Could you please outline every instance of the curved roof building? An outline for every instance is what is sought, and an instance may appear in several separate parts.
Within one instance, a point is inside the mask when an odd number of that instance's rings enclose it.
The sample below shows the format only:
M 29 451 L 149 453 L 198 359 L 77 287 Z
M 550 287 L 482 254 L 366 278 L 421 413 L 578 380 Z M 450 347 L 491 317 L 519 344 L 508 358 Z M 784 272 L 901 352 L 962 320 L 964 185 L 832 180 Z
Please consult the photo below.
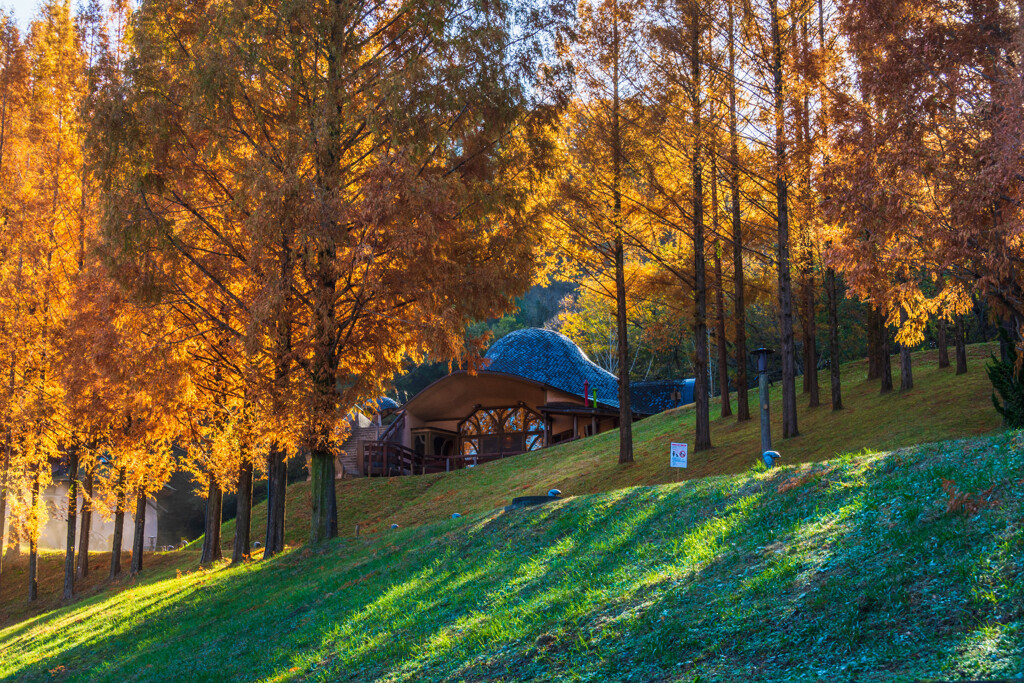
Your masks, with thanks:
M 486 353 L 486 371 L 503 373 L 523 377 L 571 393 L 582 393 L 586 382 L 592 396 L 596 390 L 598 403 L 605 406 L 619 408 L 618 378 L 589 359 L 579 347 L 566 336 L 554 331 L 537 328 L 530 328 L 513 332 L 495 342 Z
M 618 428 L 619 415 L 618 378 L 589 359 L 583 351 L 565 335 L 549 330 L 533 328 L 515 331 L 495 342 L 485 355 L 482 369 L 474 373 L 459 370 L 437 381 L 410 399 L 401 409 L 396 420 L 379 439 L 362 448 L 360 469 L 366 474 L 423 473 L 461 468 Z M 693 402 L 693 380 L 633 383 L 630 387 L 631 410 L 636 419 Z

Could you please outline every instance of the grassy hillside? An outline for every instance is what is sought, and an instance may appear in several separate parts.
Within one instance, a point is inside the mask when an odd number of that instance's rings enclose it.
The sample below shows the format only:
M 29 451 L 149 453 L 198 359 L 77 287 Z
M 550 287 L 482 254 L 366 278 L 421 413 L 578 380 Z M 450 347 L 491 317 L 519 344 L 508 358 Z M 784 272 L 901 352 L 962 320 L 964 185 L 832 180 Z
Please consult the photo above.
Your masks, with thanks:
M 635 424 L 636 463 L 624 467 L 617 464 L 618 436 L 615 432 L 451 474 L 369 480 L 361 479 L 338 482 L 339 528 L 343 536 L 352 535 L 357 522 L 364 534 L 387 529 L 393 522 L 405 527 L 446 519 L 454 512 L 468 514 L 496 509 L 517 495 L 543 493 L 553 486 L 574 495 L 745 471 L 755 460 L 760 442 L 758 418 L 739 425 L 733 417 L 712 421 L 713 450 L 692 456 L 686 472 L 668 468 L 668 444 L 673 441 L 692 442 L 693 412 L 685 408 L 650 418 Z M 799 397 L 800 438 L 781 441 L 779 386 L 773 387 L 771 408 L 776 448 L 782 452 L 785 463 L 818 462 L 842 453 L 889 449 L 919 443 L 988 433 L 998 428 L 999 420 L 990 402 L 991 389 L 982 363 L 996 347 L 992 345 L 969 346 L 969 373 L 958 377 L 952 368 L 938 370 L 936 351 L 914 354 L 916 387 L 910 392 L 878 396 L 878 382 L 864 382 L 865 362 L 853 363 L 843 366 L 845 410 L 833 414 L 828 404 L 827 391 L 823 391 L 824 406 L 807 410 L 805 397 Z M 59 606 L 63 557 L 51 552 L 40 560 L 40 600 L 34 605 L 26 604 L 25 560 L 6 566 L 0 587 L 0 626 Z M 293 546 L 302 544 L 308 533 L 309 492 L 305 483 L 290 486 L 287 506 L 286 541 Z M 195 543 L 184 551 L 146 555 L 147 576 L 160 569 L 186 571 L 197 567 L 198 549 Z M 79 589 L 85 596 L 104 589 L 109 554 L 93 553 L 90 564 L 97 569 Z M 255 508 L 253 540 L 264 538 L 265 507 Z M 223 537 L 228 554 L 234 528 L 233 522 L 226 523 Z
M 751 422 L 737 423 L 734 417 L 712 420 L 713 450 L 690 456 L 690 467 L 684 472 L 668 468 L 669 443 L 676 441 L 693 443 L 694 415 L 688 408 L 665 412 L 634 425 L 636 463 L 626 466 L 617 465 L 618 431 L 476 468 L 428 476 L 338 482 L 339 530 L 344 535 L 353 533 L 357 522 L 363 530 L 381 530 L 395 523 L 405 526 L 448 518 L 453 511 L 463 513 L 489 510 L 507 503 L 512 496 L 542 494 L 553 487 L 572 495 L 607 491 L 635 485 L 663 483 L 745 471 L 760 453 L 760 424 L 756 411 Z M 843 366 L 844 411 L 831 412 L 826 374 L 822 379 L 822 407 L 807 409 L 807 396 L 798 396 L 800 437 L 781 440 L 781 387 L 771 388 L 771 412 L 775 448 L 781 452 L 786 463 L 818 462 L 842 453 L 890 449 L 920 443 L 989 433 L 1001 424 L 991 402 L 991 387 L 982 364 L 997 347 L 991 344 L 969 346 L 969 373 L 956 377 L 953 368 L 937 369 L 937 351 L 914 353 L 915 389 L 879 397 L 879 382 L 865 382 L 866 361 Z M 303 483 L 290 487 L 285 540 L 300 545 L 308 533 L 309 492 Z M 261 505 L 254 514 L 257 525 L 253 538 L 263 538 L 265 511 Z M 234 527 L 228 524 L 224 541 L 229 544 Z M 756 393 L 751 400 L 751 411 L 757 410 Z M 898 364 L 893 366 L 898 387 Z M 712 414 L 718 415 L 717 399 Z
M 0 630 L 0 677 L 25 681 L 235 680 L 466 681 L 556 680 L 677 681 L 884 681 L 1024 676 L 1024 433 L 1012 433 L 816 463 L 572 498 L 532 510 L 485 513 L 292 551 L 266 562 L 182 572 L 159 568 L 140 585 L 128 585 Z

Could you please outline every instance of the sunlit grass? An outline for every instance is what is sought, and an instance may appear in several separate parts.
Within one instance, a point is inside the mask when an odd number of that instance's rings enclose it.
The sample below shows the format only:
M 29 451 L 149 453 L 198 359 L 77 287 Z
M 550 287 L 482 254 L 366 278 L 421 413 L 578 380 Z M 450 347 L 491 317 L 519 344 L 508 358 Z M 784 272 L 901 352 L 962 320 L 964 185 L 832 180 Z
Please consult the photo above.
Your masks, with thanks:
M 19 680 L 313 680 L 390 681 L 474 680 L 906 680 L 954 677 L 1011 677 L 1024 670 L 1024 491 L 1024 434 L 1014 433 L 829 459 L 833 434 L 860 422 L 851 451 L 904 445 L 930 428 L 939 436 L 991 431 L 996 425 L 977 361 L 966 379 L 918 367 L 918 397 L 876 397 L 876 387 L 851 376 L 847 397 L 850 413 L 838 420 L 824 407 L 801 418 L 805 435 L 782 445 L 786 468 L 752 468 L 756 426 L 716 422 L 716 450 L 693 459 L 695 472 L 719 475 L 673 484 L 665 444 L 688 425 L 685 410 L 637 424 L 638 463 L 626 468 L 614 464 L 615 439 L 605 436 L 447 476 L 344 482 L 338 487 L 342 519 L 363 524 L 364 535 L 338 539 L 318 549 L 294 547 L 274 559 L 229 568 L 223 563 L 198 571 L 194 551 L 155 555 L 139 581 L 126 580 L 104 592 L 100 581 L 88 586 L 82 600 L 0 629 L 0 677 Z M 944 477 L 970 493 L 994 486 L 996 503 L 969 517 L 945 512 Z M 576 496 L 534 509 L 502 514 L 495 509 L 518 491 L 542 492 L 554 485 Z M 926 404 L 936 392 L 959 407 L 957 423 L 932 415 Z M 291 492 L 290 534 L 301 524 L 302 486 Z M 894 406 L 908 406 L 913 424 L 900 427 L 888 418 Z M 52 557 L 47 576 L 58 578 L 58 557 Z M 392 519 L 403 524 L 397 532 L 385 529 Z
M 990 676 L 1015 674 L 1023 664 L 1019 645 L 1021 590 L 1013 581 L 1022 571 L 1021 491 L 1012 484 L 1024 476 L 1024 457 L 1018 433 L 1003 436 L 665 486 L 625 489 L 507 514 L 481 514 L 362 539 L 339 540 L 318 551 L 303 550 L 239 569 L 215 568 L 127 588 L 100 605 L 87 600 L 37 620 L 24 633 L 2 632 L 5 674 L 44 681 L 60 665 L 62 677 L 104 680 L 159 679 L 183 672 L 198 680 L 521 680 L 525 678 L 584 680 L 720 679 L 795 680 L 920 677 L 958 671 Z M 951 474 L 960 486 L 976 491 L 995 483 L 1002 503 L 971 518 L 945 514 L 940 479 Z M 101 621 L 113 629 L 95 637 Z

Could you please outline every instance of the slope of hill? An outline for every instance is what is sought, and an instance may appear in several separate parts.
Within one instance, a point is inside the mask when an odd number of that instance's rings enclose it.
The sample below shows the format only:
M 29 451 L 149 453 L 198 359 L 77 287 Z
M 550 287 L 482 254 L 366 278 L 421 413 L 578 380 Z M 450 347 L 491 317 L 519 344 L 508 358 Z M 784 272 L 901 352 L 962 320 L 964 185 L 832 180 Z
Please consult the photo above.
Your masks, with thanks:
M 536 509 L 504 513 L 495 511 L 293 551 L 265 562 L 181 572 L 163 568 L 138 585 L 127 584 L 0 631 L 0 677 L 25 681 L 227 680 L 474 681 L 550 680 L 683 681 L 879 681 L 1022 676 L 1024 668 L 1024 432 L 993 436 L 734 475 L 575 497 Z
M 617 466 L 617 433 L 611 433 L 455 473 L 422 477 L 347 480 L 338 483 L 339 526 L 342 536 L 352 536 L 357 523 L 364 534 L 387 529 L 393 522 L 405 527 L 446 519 L 454 512 L 468 514 L 496 509 L 517 495 L 543 493 L 553 486 L 574 495 L 745 471 L 755 460 L 760 443 L 758 418 L 740 425 L 732 418 L 712 421 L 713 450 L 691 456 L 689 469 L 684 472 L 668 468 L 668 443 L 692 440 L 693 414 L 688 408 L 657 415 L 635 425 L 636 462 L 628 466 Z M 991 388 L 983 368 L 983 360 L 996 349 L 994 345 L 969 346 L 969 373 L 956 377 L 952 368 L 938 370 L 936 352 L 914 353 L 916 387 L 911 392 L 878 396 L 878 382 L 864 382 L 865 363 L 851 363 L 843 366 L 845 410 L 833 414 L 828 405 L 806 410 L 806 397 L 800 397 L 800 438 L 775 441 L 787 464 L 820 461 L 842 453 L 889 449 L 924 442 L 983 434 L 999 428 L 999 420 L 990 402 Z M 25 559 L 5 564 L 0 587 L 0 626 L 59 606 L 63 557 L 57 552 L 40 557 L 40 598 L 33 606 L 26 603 Z M 308 491 L 304 483 L 288 487 L 286 541 L 293 546 L 302 544 L 308 532 Z M 147 555 L 143 582 L 163 570 L 194 570 L 198 560 L 198 542 L 182 551 Z M 104 589 L 109 553 L 93 553 L 94 572 L 78 588 L 85 597 Z M 772 391 L 772 421 L 776 438 L 780 433 L 780 393 L 777 386 Z M 261 504 L 254 511 L 253 540 L 263 540 L 265 509 Z M 223 536 L 226 547 L 231 543 L 234 522 L 226 522 Z
M 555 487 L 570 494 L 593 493 L 642 484 L 653 484 L 742 472 L 754 462 L 760 452 L 760 427 L 755 393 L 751 400 L 752 420 L 741 424 L 730 418 L 712 420 L 713 450 L 691 455 L 689 468 L 684 472 L 668 468 L 669 444 L 674 441 L 693 442 L 694 416 L 689 408 L 668 411 L 635 424 L 635 464 L 626 466 L 617 465 L 618 431 L 473 469 L 422 477 L 342 481 L 338 487 L 339 525 L 342 535 L 352 534 L 357 522 L 363 531 L 385 529 L 395 522 L 403 526 L 444 519 L 454 512 L 464 513 L 488 510 L 506 504 L 512 496 L 536 494 Z M 777 385 L 771 389 L 771 415 L 776 446 L 787 463 L 816 462 L 844 453 L 895 448 L 919 443 L 984 434 L 998 428 L 1001 423 L 991 404 L 991 387 L 982 364 L 997 347 L 978 344 L 969 347 L 969 373 L 956 377 L 953 368 L 937 368 L 937 351 L 914 353 L 915 389 L 879 397 L 879 382 L 865 382 L 866 361 L 843 365 L 844 410 L 832 413 L 826 385 L 822 389 L 823 406 L 808 410 L 806 396 L 799 396 L 799 438 L 781 440 L 781 389 Z M 308 532 L 308 492 L 304 484 L 290 486 L 286 530 L 288 543 L 302 544 Z M 257 506 L 253 539 L 261 539 L 264 533 L 265 508 Z M 234 524 L 229 522 L 223 536 L 230 543 Z M 712 414 L 719 412 L 716 398 Z

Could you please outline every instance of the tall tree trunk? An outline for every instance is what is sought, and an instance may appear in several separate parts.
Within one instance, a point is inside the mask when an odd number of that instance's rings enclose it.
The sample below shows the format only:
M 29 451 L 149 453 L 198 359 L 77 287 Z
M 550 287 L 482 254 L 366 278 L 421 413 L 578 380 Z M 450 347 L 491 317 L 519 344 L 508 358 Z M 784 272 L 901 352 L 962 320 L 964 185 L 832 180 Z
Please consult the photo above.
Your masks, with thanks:
M 867 381 L 875 380 L 881 377 L 881 340 L 879 315 L 877 310 L 872 304 L 868 311 L 866 324 L 867 332 L 868 360 L 868 366 Z
M 317 545 L 334 537 L 336 526 L 336 507 L 334 501 L 335 469 L 330 430 L 325 426 L 326 420 L 318 416 L 313 418 L 316 422 L 307 439 L 307 446 L 310 454 L 311 496 L 310 545 Z M 333 410 L 336 403 L 337 393 L 335 383 L 337 355 L 333 340 L 335 323 L 333 313 L 327 312 L 321 318 L 319 334 L 321 338 L 314 353 L 313 366 L 317 368 L 315 381 L 322 409 L 328 406 Z M 321 293 L 316 300 L 333 299 L 334 277 L 323 280 L 319 288 Z
M 987 314 L 988 306 L 984 299 L 980 300 L 972 295 L 973 306 L 972 313 L 976 321 L 978 329 L 981 335 L 981 341 L 985 343 L 989 342 L 989 327 Z
M 708 331 L 703 185 L 703 128 L 701 95 L 700 91 L 702 66 L 701 53 L 701 9 L 693 4 L 690 29 L 691 105 L 695 140 L 691 159 L 692 217 L 694 260 L 694 286 L 695 308 L 694 322 L 695 352 L 694 364 L 696 416 L 695 452 L 700 452 L 712 448 L 710 429 L 710 401 Z
M 889 334 L 887 326 L 883 323 L 881 330 L 880 342 L 881 363 L 880 361 L 881 383 L 880 394 L 886 394 L 892 391 L 893 387 L 891 368 L 891 362 L 889 340 Z
M 726 317 L 723 274 L 721 252 L 721 244 L 719 243 L 716 250 L 715 259 L 715 269 L 718 282 L 716 306 L 717 310 L 717 319 L 716 340 L 718 352 L 721 418 L 732 416 L 729 388 L 728 363 L 728 350 L 726 340 Z
M 2 466 L 4 468 L 0 472 L 0 588 L 3 584 L 3 561 L 7 550 L 6 535 L 7 528 L 6 521 L 6 500 L 7 496 L 6 485 L 6 471 L 9 463 L 5 454 Z
M 123 540 L 124 517 L 127 503 L 126 496 L 126 468 L 122 465 L 118 470 L 118 477 L 117 481 L 113 536 L 112 540 L 109 579 L 113 581 L 121 572 L 121 559 Z
M 956 375 L 966 374 L 967 370 L 966 341 L 966 334 L 964 316 L 959 314 L 956 318 L 954 335 L 955 339 L 956 367 Z
M 29 542 L 30 546 L 28 568 L 29 602 L 35 601 L 38 596 L 38 548 L 39 528 L 32 528 L 29 532 Z M 33 479 L 30 502 L 32 507 L 30 515 L 33 521 L 32 526 L 37 527 L 38 517 L 37 513 L 39 501 L 40 487 L 38 467 L 36 464 Z
M 331 236 L 345 231 L 326 207 L 343 185 L 337 151 L 343 133 L 338 123 L 342 115 L 345 84 L 343 56 L 349 48 L 345 16 L 348 6 L 341 0 L 331 0 L 326 13 L 329 30 L 326 76 L 335 117 L 325 128 L 322 140 L 318 140 L 315 160 L 321 215 L 320 240 L 315 252 L 315 263 L 312 269 L 312 286 L 308 297 L 316 308 L 317 314 L 312 334 L 313 346 L 310 364 L 315 400 L 306 430 L 305 443 L 311 459 L 311 514 L 309 544 L 317 545 L 331 538 L 336 525 L 334 498 L 334 479 L 335 471 L 331 431 L 328 425 L 337 409 L 338 395 L 337 382 L 338 362 L 337 258 L 338 244 Z
M 804 368 L 803 385 L 804 393 L 809 394 L 808 407 L 813 408 L 820 406 L 820 391 L 818 375 L 818 354 L 816 346 L 817 329 L 816 322 L 816 286 L 814 264 L 815 252 L 810 233 L 809 222 L 805 221 L 805 225 L 802 231 L 803 255 L 801 266 L 801 281 L 803 300 L 803 332 Z M 811 131 L 810 90 L 803 92 L 800 111 L 800 132 L 804 172 L 803 187 L 804 193 L 803 202 L 809 206 L 813 204 L 812 191 L 813 186 L 811 154 L 808 150 L 813 141 Z M 809 62 L 810 56 L 809 21 L 805 18 L 801 23 L 801 29 L 799 39 L 799 50 L 802 61 Z M 794 42 L 798 36 L 794 31 Z
M 133 548 L 132 552 L 130 572 L 133 576 L 142 571 L 145 536 L 146 498 L 145 492 L 141 489 L 136 493 L 136 501 L 134 523 Z
M 783 438 L 791 438 L 799 435 L 797 415 L 795 372 L 795 349 L 793 327 L 793 312 L 789 232 L 788 180 L 786 176 L 787 150 L 785 132 L 785 106 L 786 96 L 783 77 L 783 56 L 777 0 L 769 0 L 771 22 L 773 89 L 775 124 L 775 160 L 777 212 L 778 223 L 777 242 L 778 295 L 780 314 L 780 350 L 782 365 L 782 408 Z
M 804 309 L 804 323 L 803 327 L 804 335 L 804 391 L 809 394 L 809 407 L 818 407 L 820 403 L 820 392 L 817 368 L 818 356 L 816 348 L 816 318 L 813 272 L 808 268 L 804 275 L 803 287 Z
M 247 460 L 241 464 L 238 477 L 236 522 L 232 558 L 233 563 L 241 562 L 248 557 L 250 550 L 251 517 L 253 494 L 253 464 Z
M 334 537 L 333 531 L 336 527 L 335 506 L 333 502 L 335 469 L 330 430 L 327 426 L 327 414 L 336 410 L 338 396 L 336 382 L 338 357 L 337 352 L 337 330 L 335 294 L 337 279 L 334 273 L 335 245 L 326 245 L 318 252 L 318 270 L 313 299 L 320 303 L 321 311 L 314 329 L 315 342 L 312 363 L 317 400 L 307 438 L 307 446 L 311 459 L 311 514 L 309 544 L 317 545 Z
M 285 462 L 285 452 L 281 447 L 275 444 L 268 453 L 267 498 L 267 522 L 263 556 L 264 560 L 284 550 L 285 499 L 287 484 L 287 466 Z
M 330 531 L 330 538 L 338 538 L 337 501 L 337 485 L 336 487 L 337 476 L 336 459 L 332 458 L 331 465 L 331 478 L 328 490 Z
M 726 334 L 725 286 L 722 263 L 723 251 L 723 245 L 719 238 L 720 232 L 717 157 L 714 153 L 711 158 L 712 206 L 712 221 L 715 238 L 714 265 L 717 284 L 716 291 L 716 345 L 718 353 L 720 404 L 720 414 L 722 418 L 731 416 L 732 412 L 729 392 L 728 353 Z
M 999 337 L 1000 359 L 1002 363 L 1007 364 L 1015 363 L 1017 358 L 1016 346 L 1018 325 L 1015 317 L 1008 317 L 1002 320 Z M 1009 414 L 1003 414 L 1002 419 L 1002 423 L 1004 427 L 1010 427 L 1010 418 Z M 1024 11 L 1024 0 L 1021 0 L 1022 13 Z
M 612 126 L 612 170 L 613 220 L 616 236 L 614 248 L 616 295 L 616 331 L 618 366 L 619 432 L 619 464 L 633 463 L 632 416 L 629 387 L 630 382 L 627 307 L 624 267 L 624 247 L 622 225 L 622 149 L 619 81 L 620 75 L 620 39 L 617 11 L 612 18 Z
M 695 451 L 698 452 L 712 448 L 710 432 L 710 405 L 708 376 L 707 303 L 704 245 L 702 170 L 699 163 L 699 159 L 695 156 L 692 168 L 693 196 L 693 239 L 695 278 L 695 312 L 693 325 L 695 346 L 694 368 L 695 376 L 694 392 L 695 396 L 696 420 Z
M 732 0 L 727 6 L 728 18 L 728 39 L 727 44 L 729 68 L 728 76 L 729 92 L 730 183 L 733 257 L 735 340 L 737 403 L 737 420 L 741 422 L 750 419 L 748 392 L 748 361 L 746 337 L 745 292 L 745 282 L 743 266 L 743 242 L 740 200 L 738 125 L 736 86 L 735 23 L 735 9 Z
M 831 387 L 831 395 L 832 411 L 842 410 L 842 402 L 840 368 L 838 309 L 838 295 L 835 269 L 829 268 L 826 271 L 826 286 L 829 304 L 829 356 Z
M 267 455 L 267 519 L 263 558 L 267 558 L 284 551 L 285 506 L 287 485 L 286 455 L 281 445 L 274 443 Z M 274 383 L 275 392 L 273 400 L 275 407 L 279 408 L 288 383 L 292 342 L 291 319 L 287 306 L 277 315 L 275 344 Z M 293 262 L 291 250 L 291 233 L 286 229 L 281 232 L 280 253 L 280 278 L 281 298 L 287 302 L 291 295 L 291 285 Z
M 332 505 L 335 471 L 333 454 L 326 448 L 312 450 L 311 465 L 311 485 L 312 511 L 310 544 L 315 545 L 332 538 L 331 530 L 336 527 L 336 518 L 332 519 Z
M 67 520 L 66 543 L 64 575 L 63 600 L 70 600 L 74 594 L 75 568 L 75 542 L 77 530 L 77 525 L 79 452 L 77 445 L 70 447 L 69 454 L 67 506 Z
M 11 461 L 11 454 L 13 446 L 13 436 L 10 413 L 8 415 L 7 426 L 5 430 L 5 442 L 2 463 L 0 463 L 0 585 L 2 585 L 3 569 L 3 559 L 6 552 L 5 536 L 6 530 L 7 498 L 8 474 Z
M 616 240 L 615 251 L 616 301 L 616 325 L 618 360 L 619 438 L 620 436 L 618 463 L 625 464 L 633 462 L 632 412 L 630 402 L 630 383 L 626 292 L 624 272 L 624 246 L 620 237 Z
M 211 472 L 208 476 L 208 491 L 206 503 L 205 525 L 204 540 L 199 564 L 209 564 L 222 558 L 221 539 L 222 505 L 223 491 Z
M 911 350 L 909 346 L 901 343 L 900 348 L 901 380 L 900 392 L 904 392 L 913 388 L 913 380 L 911 360 Z M 908 316 L 905 308 L 901 306 L 900 313 L 901 326 L 906 324 Z
M 78 579 L 84 579 L 88 574 L 89 569 L 88 562 L 88 556 L 90 543 L 91 525 L 92 499 L 94 487 L 94 480 L 95 468 L 94 464 L 89 464 L 85 471 L 83 499 L 81 514 L 80 532 L 76 572 Z
M 838 304 L 838 288 L 835 269 L 826 266 L 825 278 L 826 292 L 828 300 L 829 359 L 830 375 L 831 403 L 833 412 L 843 409 L 842 403 Z M 824 13 L 822 0 L 817 0 L 818 18 L 818 29 L 819 47 L 823 56 L 829 51 L 826 35 Z M 819 96 L 823 102 L 828 98 L 827 87 L 823 78 L 820 84 Z M 822 136 L 827 142 L 829 138 L 827 118 L 823 117 L 821 121 L 822 129 Z
M 945 318 L 939 317 L 937 323 L 937 335 L 938 357 L 939 368 L 946 368 L 950 366 L 950 362 L 948 350 L 947 325 Z

